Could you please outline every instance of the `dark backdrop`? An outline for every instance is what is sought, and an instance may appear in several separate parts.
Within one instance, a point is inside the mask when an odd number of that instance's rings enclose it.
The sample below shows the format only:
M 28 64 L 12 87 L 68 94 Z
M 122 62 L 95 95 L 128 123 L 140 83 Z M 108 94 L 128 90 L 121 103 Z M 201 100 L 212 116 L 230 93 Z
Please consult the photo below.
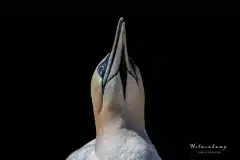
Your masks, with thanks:
M 144 83 L 146 95 L 146 129 L 151 139 L 156 146 L 160 156 L 165 160 L 182 159 L 199 159 L 204 156 L 204 159 L 208 158 L 227 159 L 237 146 L 236 132 L 237 124 L 237 105 L 233 103 L 236 77 L 238 73 L 236 67 L 238 63 L 235 55 L 239 54 L 239 18 L 233 17 L 132 17 L 124 16 L 126 22 L 127 40 L 129 55 L 133 58 L 140 69 Z M 2 45 L 7 50 L 3 51 L 7 56 L 2 58 L 4 77 L 7 89 L 4 95 L 10 97 L 5 108 L 7 109 L 7 130 L 14 142 L 9 144 L 9 151 L 26 148 L 21 154 L 27 154 L 26 158 L 35 159 L 41 157 L 45 159 L 65 159 L 70 153 L 79 148 L 89 141 L 95 138 L 95 128 L 90 93 L 90 83 L 92 74 L 97 64 L 111 49 L 119 16 L 113 17 L 31 17 L 14 19 L 9 23 L 4 24 L 6 27 Z M 228 145 L 227 151 L 219 155 L 199 155 L 193 150 L 189 148 L 190 143 L 205 144 Z

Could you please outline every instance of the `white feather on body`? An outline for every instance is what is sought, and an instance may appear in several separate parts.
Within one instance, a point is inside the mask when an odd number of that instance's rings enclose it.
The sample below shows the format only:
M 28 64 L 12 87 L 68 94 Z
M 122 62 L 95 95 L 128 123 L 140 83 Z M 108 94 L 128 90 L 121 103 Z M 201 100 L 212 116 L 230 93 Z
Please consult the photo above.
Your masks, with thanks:
M 155 148 L 150 142 L 148 142 L 141 137 L 135 132 L 129 130 L 123 129 L 125 130 L 120 131 L 114 135 L 107 135 L 103 137 L 99 144 L 95 144 L 96 140 L 95 139 L 91 141 L 81 148 L 71 154 L 67 159 L 68 160 L 161 160 L 161 158 L 159 157 Z M 97 153 L 95 152 L 95 148 L 96 146 Z

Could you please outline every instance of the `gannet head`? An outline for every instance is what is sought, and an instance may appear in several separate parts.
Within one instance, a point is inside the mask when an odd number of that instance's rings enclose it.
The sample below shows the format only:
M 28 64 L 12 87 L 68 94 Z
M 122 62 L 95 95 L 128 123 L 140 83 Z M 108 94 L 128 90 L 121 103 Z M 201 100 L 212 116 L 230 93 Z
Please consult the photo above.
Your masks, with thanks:
M 127 50 L 126 37 L 125 23 L 123 18 L 120 18 L 118 23 L 115 37 L 112 49 L 110 53 L 98 64 L 93 74 L 91 84 L 91 94 L 96 127 L 97 132 L 106 125 L 115 125 L 121 123 L 120 125 L 131 128 L 136 129 L 144 129 L 145 126 L 144 121 L 144 102 L 145 100 L 143 84 L 140 72 L 138 68 L 134 62 L 129 58 Z

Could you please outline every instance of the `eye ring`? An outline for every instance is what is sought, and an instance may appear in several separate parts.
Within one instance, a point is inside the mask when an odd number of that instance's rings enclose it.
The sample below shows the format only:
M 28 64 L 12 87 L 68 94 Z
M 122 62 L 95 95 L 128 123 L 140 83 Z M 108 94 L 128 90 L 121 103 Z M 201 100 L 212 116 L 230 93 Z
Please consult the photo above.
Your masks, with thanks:
M 103 78 L 104 75 L 106 70 L 104 66 L 102 65 L 98 67 L 98 73 L 101 78 Z
M 98 68 L 98 75 L 102 78 L 103 78 L 106 71 L 107 66 L 109 57 L 109 54 L 108 54 L 104 61 L 101 63 L 100 64 Z

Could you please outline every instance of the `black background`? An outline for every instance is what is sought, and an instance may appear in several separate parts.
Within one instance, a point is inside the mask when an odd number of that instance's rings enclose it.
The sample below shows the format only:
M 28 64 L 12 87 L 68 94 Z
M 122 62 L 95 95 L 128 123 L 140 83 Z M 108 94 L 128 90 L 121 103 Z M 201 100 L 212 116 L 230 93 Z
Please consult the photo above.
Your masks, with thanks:
M 146 95 L 145 115 L 147 131 L 163 160 L 184 159 L 228 159 L 237 148 L 237 113 L 235 109 L 239 105 L 232 103 L 237 95 L 234 91 L 237 85 L 236 78 L 238 74 L 237 67 L 238 61 L 236 57 L 239 53 L 239 17 L 132 17 L 124 16 L 126 23 L 128 51 L 140 69 L 144 83 Z M 95 128 L 90 93 L 90 85 L 91 77 L 96 66 L 111 49 L 119 16 L 97 17 L 29 17 L 13 18 L 10 23 L 5 23 L 3 31 L 2 51 L 4 56 L 1 60 L 3 65 L 4 81 L 3 85 L 6 89 L 3 98 L 8 101 L 3 108 L 7 110 L 1 113 L 8 118 L 3 118 L 6 128 L 7 142 L 7 150 L 11 152 L 19 150 L 19 154 L 24 154 L 26 158 L 34 159 L 38 158 L 51 159 L 66 159 L 69 154 L 91 140 L 95 138 Z M 199 155 L 189 147 L 190 143 L 228 145 L 227 151 L 219 155 Z

